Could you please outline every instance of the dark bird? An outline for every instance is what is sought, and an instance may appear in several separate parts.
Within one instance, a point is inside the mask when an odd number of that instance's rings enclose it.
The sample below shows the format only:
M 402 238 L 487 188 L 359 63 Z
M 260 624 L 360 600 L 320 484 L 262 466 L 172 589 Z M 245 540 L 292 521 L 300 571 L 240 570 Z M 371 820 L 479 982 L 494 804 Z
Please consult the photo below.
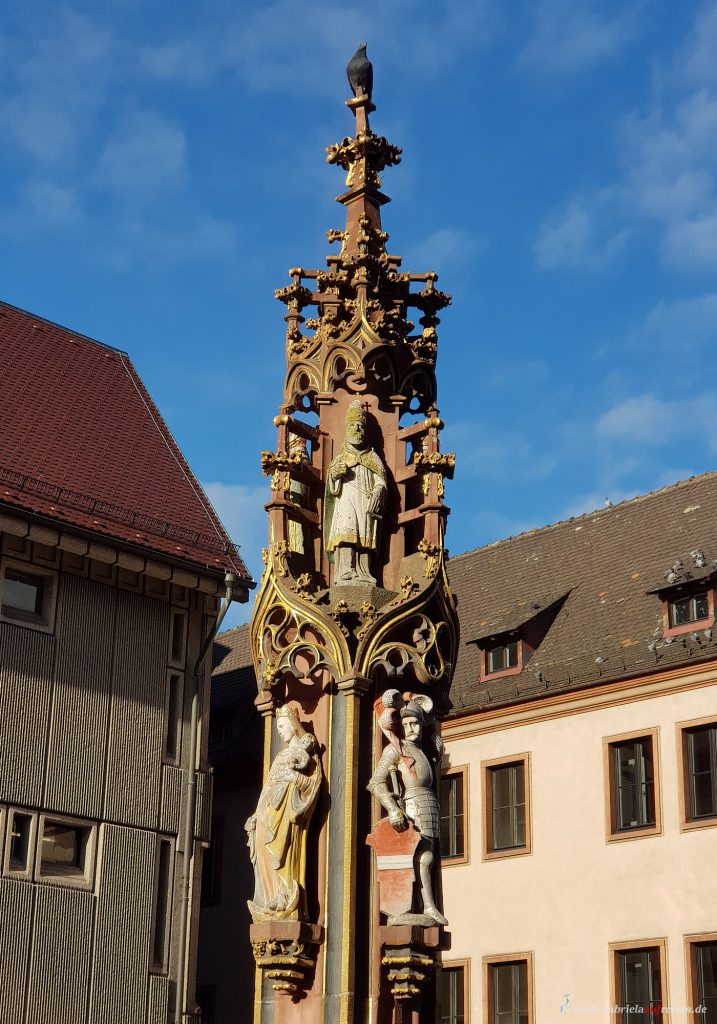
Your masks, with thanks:
M 363 92 L 371 101 L 373 82 L 373 67 L 366 54 L 366 43 L 362 42 L 348 63 L 346 70 L 349 83 L 355 96 L 360 96 Z

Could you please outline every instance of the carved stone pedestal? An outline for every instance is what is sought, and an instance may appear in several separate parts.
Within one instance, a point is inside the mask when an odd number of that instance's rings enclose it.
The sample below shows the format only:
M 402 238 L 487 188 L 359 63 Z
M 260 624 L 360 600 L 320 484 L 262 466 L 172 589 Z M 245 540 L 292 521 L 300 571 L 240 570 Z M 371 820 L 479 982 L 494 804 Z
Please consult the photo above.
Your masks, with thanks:
M 316 961 L 318 947 L 323 941 L 323 928 L 319 925 L 296 921 L 266 921 L 252 924 L 250 928 L 250 936 L 255 960 L 259 969 L 265 972 L 274 991 L 292 996 L 309 983 Z
M 407 925 L 389 925 L 380 927 L 379 936 L 382 952 L 382 964 L 386 969 L 386 973 L 394 1003 L 393 1024 L 419 1024 L 423 1019 L 420 1012 L 421 999 L 424 989 L 433 979 L 438 963 L 438 952 L 450 949 L 450 935 L 438 927 L 423 927 Z M 430 1021 L 434 1020 L 436 1006 L 432 1005 Z

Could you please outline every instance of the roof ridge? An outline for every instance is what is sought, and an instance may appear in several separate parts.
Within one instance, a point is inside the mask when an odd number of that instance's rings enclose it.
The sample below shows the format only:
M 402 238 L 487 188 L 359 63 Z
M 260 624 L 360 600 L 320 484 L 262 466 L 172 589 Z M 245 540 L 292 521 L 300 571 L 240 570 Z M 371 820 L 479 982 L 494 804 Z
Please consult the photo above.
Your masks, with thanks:
M 645 493 L 636 495 L 611 505 L 597 508 L 583 514 L 533 528 L 529 530 L 478 546 L 451 557 L 449 561 L 453 564 L 460 559 L 478 552 L 504 544 L 588 519 L 598 514 L 608 514 L 629 504 L 641 502 L 658 496 L 668 491 L 684 487 L 694 482 L 717 477 L 717 469 L 686 478 Z
M 239 545 L 233 542 L 200 482 L 192 470 L 165 419 L 151 396 L 128 354 L 123 353 L 122 364 L 145 407 L 154 427 L 194 493 L 197 500 L 203 507 L 219 541 L 232 545 L 238 554 Z
M 31 320 L 41 322 L 66 333 L 75 339 L 85 341 L 116 353 L 127 356 L 129 354 L 124 350 L 89 336 L 57 322 L 12 304 L 4 300 L 0 299 L 0 306 L 26 316 Z

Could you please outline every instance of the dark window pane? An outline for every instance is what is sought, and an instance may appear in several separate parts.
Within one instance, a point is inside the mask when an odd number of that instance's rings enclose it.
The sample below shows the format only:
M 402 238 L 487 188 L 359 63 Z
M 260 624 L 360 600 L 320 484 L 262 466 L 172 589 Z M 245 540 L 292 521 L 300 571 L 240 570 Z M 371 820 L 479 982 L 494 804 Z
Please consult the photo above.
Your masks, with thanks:
M 462 856 L 464 852 L 463 789 L 463 776 L 459 774 L 443 777 L 440 782 L 441 853 L 443 857 L 453 857 Z
M 694 946 L 694 953 L 696 958 L 697 990 L 696 994 L 699 1005 L 705 1006 L 707 1013 L 699 1015 L 699 1020 L 705 1024 L 717 1024 L 717 943 L 705 943 Z M 694 1019 L 698 1019 L 696 1014 Z
M 223 836 L 223 822 L 221 818 L 212 822 L 209 848 L 204 853 L 202 868 L 202 890 L 201 894 L 203 902 L 215 902 L 219 900 L 221 889 L 221 875 Z
M 180 739 L 181 717 L 182 710 L 181 705 L 182 690 L 181 683 L 181 676 L 176 673 L 170 673 L 167 682 L 166 705 L 166 731 L 165 756 L 171 760 L 176 760 L 179 752 Z
M 63 823 L 45 821 L 43 828 L 40 871 L 45 875 L 76 875 L 85 873 L 85 856 L 89 833 L 89 829 L 67 825 Z
M 43 580 L 37 577 L 7 570 L 5 576 L 3 584 L 3 607 L 17 610 L 32 614 L 40 614 L 42 610 L 43 590 Z
M 717 768 L 716 764 L 717 744 L 717 726 L 707 726 L 692 730 L 687 733 L 691 812 L 692 818 L 717 815 Z
M 169 910 L 171 867 L 171 843 L 167 840 L 160 840 L 158 845 L 157 856 L 152 945 L 152 959 L 151 966 L 158 970 L 166 970 L 168 929 L 169 925 Z
M 511 765 L 490 769 L 491 781 L 493 840 L 493 850 L 526 846 L 525 796 L 525 772 L 523 763 L 516 765 Z
M 628 1019 L 632 1022 L 643 1024 L 650 1022 L 662 1024 L 663 1018 L 661 1010 L 661 985 L 659 951 L 653 949 L 634 950 L 618 953 L 620 973 L 620 1004 L 631 1008 Z
M 438 979 L 437 1021 L 441 1024 L 464 1024 L 465 1018 L 464 993 L 464 967 L 446 967 L 441 970 Z
M 670 623 L 673 627 L 699 621 L 708 617 L 709 613 L 708 595 L 704 592 L 673 601 L 669 603 L 670 615 Z
M 492 965 L 492 1013 L 491 1024 L 528 1024 L 528 990 L 527 965 L 525 961 L 513 963 Z
M 516 667 L 518 663 L 518 642 L 514 641 L 504 645 L 498 645 L 494 647 L 487 652 L 487 669 L 489 674 Z
M 493 804 L 494 808 L 508 807 L 511 803 L 510 786 L 511 766 L 505 766 L 491 769 L 491 773 L 493 781 Z
M 17 812 L 13 814 L 9 863 L 10 871 L 24 871 L 28 868 L 29 845 L 31 826 L 31 816 Z
M 652 744 L 649 738 L 613 745 L 614 757 L 614 773 L 616 821 L 615 828 L 619 830 L 649 826 L 655 824 L 654 789 L 654 768 L 652 756 Z

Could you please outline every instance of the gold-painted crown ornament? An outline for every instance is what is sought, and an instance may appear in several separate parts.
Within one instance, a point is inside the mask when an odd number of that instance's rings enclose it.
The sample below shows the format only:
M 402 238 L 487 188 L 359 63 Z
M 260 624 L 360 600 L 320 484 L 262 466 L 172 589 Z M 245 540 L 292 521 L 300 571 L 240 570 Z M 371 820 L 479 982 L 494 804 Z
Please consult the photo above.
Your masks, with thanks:
M 357 422 L 365 423 L 366 417 L 366 412 L 360 400 L 355 400 L 349 404 L 346 414 L 345 421 L 347 426 Z

